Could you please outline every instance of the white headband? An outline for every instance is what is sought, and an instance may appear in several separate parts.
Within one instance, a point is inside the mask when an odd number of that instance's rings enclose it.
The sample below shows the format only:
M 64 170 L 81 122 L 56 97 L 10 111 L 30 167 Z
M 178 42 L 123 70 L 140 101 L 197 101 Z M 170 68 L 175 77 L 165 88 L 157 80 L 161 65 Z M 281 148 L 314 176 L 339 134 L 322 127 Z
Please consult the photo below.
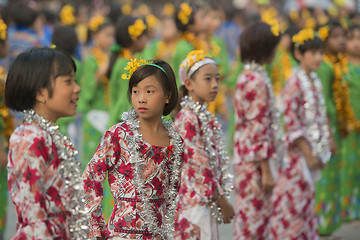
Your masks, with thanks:
M 181 82 L 182 85 L 185 85 L 185 79 L 190 78 L 198 69 L 207 64 L 216 64 L 215 60 L 214 60 L 210 58 L 205 58 L 205 59 L 194 63 L 193 65 L 189 67 L 187 64 L 186 59 L 184 60 L 180 66 L 179 71 L 179 75 Z

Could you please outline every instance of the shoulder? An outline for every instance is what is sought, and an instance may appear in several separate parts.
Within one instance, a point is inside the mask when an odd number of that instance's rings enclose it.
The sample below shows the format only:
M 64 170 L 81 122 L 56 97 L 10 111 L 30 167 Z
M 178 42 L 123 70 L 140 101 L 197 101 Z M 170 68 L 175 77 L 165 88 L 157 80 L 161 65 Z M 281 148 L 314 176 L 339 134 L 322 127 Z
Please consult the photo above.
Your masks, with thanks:
M 198 117 L 194 112 L 189 109 L 183 107 L 177 115 L 175 121 L 175 125 L 177 125 L 182 124 L 186 122 L 197 123 L 198 121 Z
M 237 85 L 238 87 L 243 88 L 246 86 L 259 86 L 263 85 L 264 81 L 264 77 L 260 73 L 252 71 L 253 72 L 243 72 L 238 76 Z
M 18 142 L 24 140 L 26 141 L 30 141 L 36 138 L 41 139 L 45 142 L 52 139 L 51 138 L 50 134 L 38 126 L 34 124 L 25 123 L 20 125 L 14 130 L 10 140 L 12 142 Z

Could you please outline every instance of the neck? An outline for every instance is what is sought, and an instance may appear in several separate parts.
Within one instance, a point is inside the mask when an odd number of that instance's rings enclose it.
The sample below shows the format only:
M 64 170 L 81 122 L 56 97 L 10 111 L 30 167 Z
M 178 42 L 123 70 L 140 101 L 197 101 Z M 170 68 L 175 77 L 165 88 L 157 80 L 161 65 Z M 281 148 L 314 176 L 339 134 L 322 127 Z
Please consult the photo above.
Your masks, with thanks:
M 158 133 L 163 127 L 162 120 L 161 122 L 161 117 L 153 118 L 149 119 L 145 119 L 140 117 L 138 117 L 138 119 L 140 123 L 140 128 L 149 130 L 154 133 Z
M 36 113 L 41 116 L 47 120 L 52 122 L 54 123 L 56 122 L 58 118 L 50 116 L 50 114 L 40 105 L 41 103 L 37 104 L 35 104 L 34 108 L 33 108 L 35 112 Z
M 306 75 L 310 78 L 310 74 L 312 71 L 304 67 L 303 64 L 300 64 L 301 69 L 305 71 Z
M 348 58 L 348 62 L 351 64 L 356 65 L 360 65 L 360 56 L 356 56 L 348 54 L 347 56 Z
M 195 103 L 196 102 L 197 102 L 202 105 L 206 102 L 205 101 L 201 99 L 197 96 L 192 93 L 188 92 L 190 93 L 188 94 L 190 98 L 191 97 Z

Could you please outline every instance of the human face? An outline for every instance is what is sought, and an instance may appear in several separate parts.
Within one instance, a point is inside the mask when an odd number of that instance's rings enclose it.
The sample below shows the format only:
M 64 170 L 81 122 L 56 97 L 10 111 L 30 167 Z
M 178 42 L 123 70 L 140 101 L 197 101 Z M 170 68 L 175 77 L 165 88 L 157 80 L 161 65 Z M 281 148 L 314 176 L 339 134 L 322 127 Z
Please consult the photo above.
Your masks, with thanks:
M 165 42 L 169 41 L 177 37 L 177 30 L 175 22 L 173 18 L 167 18 L 162 21 L 162 28 L 161 32 L 162 38 Z
M 142 34 L 140 37 L 135 40 L 134 41 L 132 45 L 133 53 L 140 52 L 142 52 L 144 49 L 147 43 L 148 39 L 148 35 L 146 34 Z
M 218 10 L 210 9 L 207 13 L 205 17 L 205 25 L 206 23 L 208 33 L 211 35 L 215 33 L 217 31 L 221 24 L 221 12 Z
M 345 52 L 346 43 L 345 34 L 344 30 L 340 27 L 337 27 L 333 29 L 326 42 L 326 46 L 329 51 L 334 54 L 339 54 L 337 53 Z
M 94 42 L 97 46 L 105 51 L 108 51 L 113 43 L 114 42 L 114 38 L 115 28 L 111 25 L 109 25 L 102 29 L 94 35 Z
M 350 56 L 359 57 L 360 57 L 360 30 L 358 29 L 354 29 L 352 32 L 348 33 L 348 35 L 346 43 L 346 48 L 347 52 Z
M 159 118 L 162 116 L 166 103 L 169 103 L 169 97 L 165 93 L 159 81 L 154 75 L 152 75 L 145 78 L 132 88 L 132 92 L 131 97 L 132 105 L 139 118 L 146 120 L 151 120 Z
M 189 92 L 189 94 L 193 99 L 193 100 L 198 102 L 203 105 L 205 102 L 209 102 L 214 101 L 216 97 L 219 90 L 219 85 L 220 77 L 217 65 L 215 64 L 206 64 L 197 70 L 195 74 L 195 80 L 189 79 L 186 80 L 185 85 Z
M 77 103 L 81 89 L 75 81 L 75 76 L 74 71 L 69 75 L 58 76 L 53 83 L 54 84 L 52 96 L 50 97 L 47 89 L 41 89 L 38 94 L 37 99 L 43 103 L 37 104 L 38 113 L 47 119 L 55 123 L 57 119 L 63 117 L 72 116 L 76 114 Z
M 302 54 L 299 52 L 296 53 L 296 57 L 299 61 L 302 68 L 308 74 L 310 74 L 312 72 L 317 70 L 320 66 L 322 62 L 323 58 L 323 50 L 321 49 L 309 49 L 303 54 Z
M 207 25 L 206 27 L 205 19 L 206 13 L 205 8 L 201 8 L 195 13 L 194 18 L 194 24 L 189 26 L 189 29 L 192 33 L 197 34 L 201 33 L 206 31 Z

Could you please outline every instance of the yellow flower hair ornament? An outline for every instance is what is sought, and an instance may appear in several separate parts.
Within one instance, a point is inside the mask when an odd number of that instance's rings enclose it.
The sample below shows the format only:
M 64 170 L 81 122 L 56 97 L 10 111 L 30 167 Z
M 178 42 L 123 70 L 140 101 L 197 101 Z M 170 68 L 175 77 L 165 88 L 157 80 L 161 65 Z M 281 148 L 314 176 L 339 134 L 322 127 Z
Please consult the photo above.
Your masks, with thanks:
M 129 26 L 128 28 L 128 32 L 132 39 L 135 40 L 144 32 L 147 28 L 146 24 L 141 19 L 137 19 L 134 24 Z
M 190 17 L 192 12 L 192 10 L 191 6 L 187 3 L 182 3 L 180 6 L 180 10 L 177 16 L 177 17 L 181 22 L 182 24 L 187 25 L 189 22 Z
M 1 18 L 0 21 L 0 38 L 1 40 L 5 40 L 6 38 L 7 30 L 7 26 L 3 20 Z
M 156 64 L 155 65 L 152 61 L 148 61 L 141 58 L 138 59 L 134 58 L 129 61 L 127 65 L 124 69 L 129 72 L 127 73 L 129 74 L 122 74 L 122 78 L 125 79 L 130 79 L 132 75 L 140 66 L 145 65 L 149 65 L 155 67 L 159 69 L 168 77 L 168 75 L 164 69 L 160 66 Z
M 76 19 L 74 15 L 75 11 L 74 7 L 73 7 L 70 5 L 65 5 L 61 10 L 59 16 L 60 14 L 60 19 L 62 24 L 65 25 L 73 25 L 75 23 Z
M 152 14 L 150 14 L 146 16 L 146 22 L 149 28 L 149 29 L 153 29 L 156 25 L 158 23 L 158 19 Z
M 324 41 L 326 40 L 329 34 L 330 27 L 328 26 L 324 26 L 318 29 L 318 36 Z
M 97 15 L 99 16 L 95 16 L 90 19 L 88 26 L 91 31 L 94 32 L 98 31 L 100 25 L 104 24 L 105 22 L 105 18 L 103 16 Z
M 313 30 L 311 29 L 304 29 L 299 32 L 300 33 L 295 34 L 292 38 L 292 40 L 295 44 L 297 47 L 303 44 L 304 44 L 305 41 L 309 40 L 314 39 L 315 35 Z

